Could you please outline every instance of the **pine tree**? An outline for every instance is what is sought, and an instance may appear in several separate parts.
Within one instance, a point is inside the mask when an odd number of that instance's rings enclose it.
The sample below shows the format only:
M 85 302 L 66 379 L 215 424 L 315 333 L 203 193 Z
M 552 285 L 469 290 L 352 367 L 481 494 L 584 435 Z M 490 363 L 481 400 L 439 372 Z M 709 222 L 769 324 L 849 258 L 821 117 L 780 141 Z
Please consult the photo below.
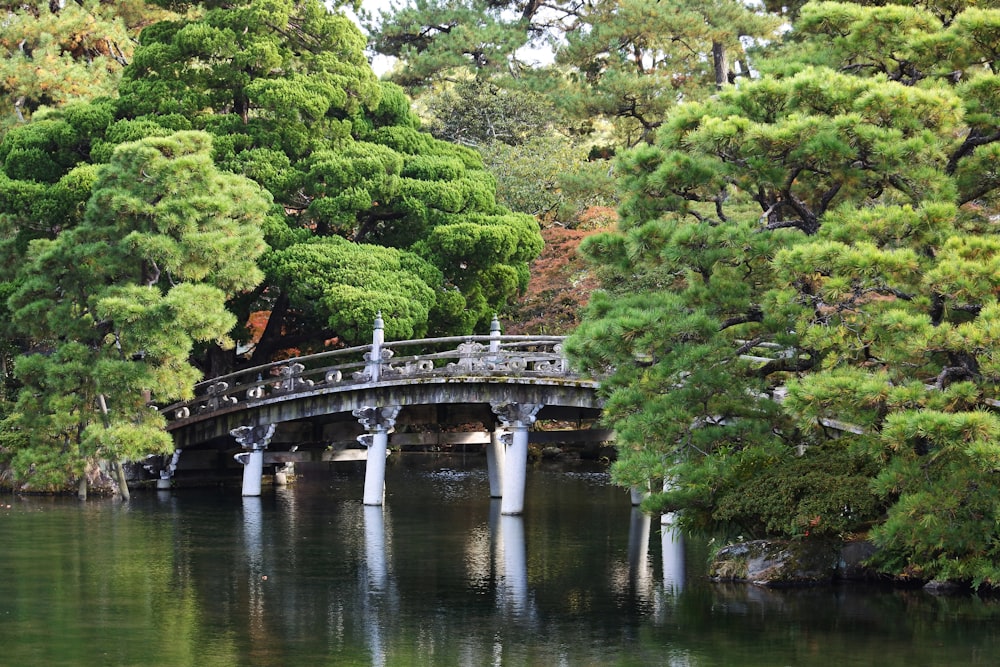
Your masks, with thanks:
M 992 353 L 996 306 L 994 205 L 999 91 L 992 26 L 1000 24 L 997 10 L 950 6 L 907 7 L 817 3 L 804 6 L 785 47 L 776 51 L 760 80 L 721 92 L 714 100 L 680 106 L 659 131 L 656 146 L 637 148 L 619 163 L 627 195 L 620 234 L 595 239 L 588 248 L 608 280 L 609 296 L 597 298 L 569 348 L 591 369 L 614 369 L 604 386 L 621 444 L 615 479 L 630 485 L 665 478 L 672 489 L 649 500 L 649 509 L 681 509 L 689 525 L 732 527 L 746 535 L 837 535 L 871 526 L 887 570 L 927 578 L 997 583 L 996 427 L 996 376 Z M 804 486 L 805 471 L 824 471 Z
M 227 298 L 252 288 L 263 278 L 255 262 L 265 248 L 260 229 L 270 198 L 249 179 L 218 171 L 211 159 L 211 137 L 197 131 L 121 144 L 98 173 L 80 223 L 52 238 L 31 241 L 19 282 L 8 303 L 14 325 L 35 342 L 32 350 L 17 359 L 15 372 L 23 387 L 0 432 L 0 450 L 7 454 L 20 487 L 48 491 L 75 477 L 85 495 L 88 476 L 98 461 L 140 460 L 148 454 L 170 452 L 173 442 L 163 429 L 164 421 L 150 402 L 188 398 L 200 374 L 188 361 L 196 342 L 225 341 L 236 320 L 226 307 Z M 119 475 L 119 489 L 127 494 L 123 475 Z

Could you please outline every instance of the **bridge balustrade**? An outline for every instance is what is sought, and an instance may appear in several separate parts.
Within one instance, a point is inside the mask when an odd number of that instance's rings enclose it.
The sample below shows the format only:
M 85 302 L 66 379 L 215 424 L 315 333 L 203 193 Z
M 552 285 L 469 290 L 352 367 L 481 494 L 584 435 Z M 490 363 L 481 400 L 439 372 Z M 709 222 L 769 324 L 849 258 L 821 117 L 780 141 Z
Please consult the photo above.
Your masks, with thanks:
M 562 352 L 563 336 L 493 335 L 487 336 L 462 336 L 416 339 L 351 347 L 283 360 L 238 371 L 211 379 L 195 385 L 195 398 L 161 408 L 169 422 L 194 416 L 209 414 L 245 401 L 255 401 L 309 391 L 324 387 L 348 387 L 374 382 L 389 382 L 402 379 L 435 376 L 503 376 L 579 378 Z

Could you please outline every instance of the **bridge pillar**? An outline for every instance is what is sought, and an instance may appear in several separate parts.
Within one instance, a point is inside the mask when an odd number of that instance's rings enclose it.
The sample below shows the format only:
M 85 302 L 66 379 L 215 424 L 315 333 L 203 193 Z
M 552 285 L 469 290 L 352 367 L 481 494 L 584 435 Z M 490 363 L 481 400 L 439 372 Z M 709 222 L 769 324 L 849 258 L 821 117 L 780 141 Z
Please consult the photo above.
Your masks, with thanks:
M 242 491 L 242 496 L 260 496 L 263 467 L 263 453 L 275 431 L 275 424 L 269 424 L 260 426 L 244 426 L 231 430 L 230 433 L 243 448 L 250 451 L 237 454 L 234 458 L 239 462 L 244 465 Z
M 392 431 L 401 406 L 373 407 L 367 406 L 353 410 L 353 414 L 368 433 L 358 438 L 359 442 L 367 446 L 367 454 L 363 502 L 366 505 L 382 505 L 384 498 L 385 464 L 387 453 L 388 435 Z
M 169 463 L 165 468 L 161 468 L 159 472 L 159 478 L 156 483 L 157 490 L 169 490 L 171 487 L 171 481 L 177 467 L 182 450 L 176 448 L 172 455 Z
M 490 443 L 487 449 L 487 467 L 491 498 L 502 498 L 503 474 L 505 462 L 505 447 L 510 444 L 511 434 L 497 424 L 491 433 Z
M 369 353 L 365 355 L 367 363 L 365 372 L 369 382 L 378 382 L 380 378 L 381 368 L 383 353 L 382 347 L 384 344 L 384 323 L 380 311 L 374 320 L 372 345 Z
M 511 444 L 506 448 L 502 482 L 501 514 L 514 515 L 523 513 L 528 447 L 528 429 L 534 422 L 537 414 L 543 404 L 507 402 L 491 402 L 491 407 L 504 427 L 511 429 Z

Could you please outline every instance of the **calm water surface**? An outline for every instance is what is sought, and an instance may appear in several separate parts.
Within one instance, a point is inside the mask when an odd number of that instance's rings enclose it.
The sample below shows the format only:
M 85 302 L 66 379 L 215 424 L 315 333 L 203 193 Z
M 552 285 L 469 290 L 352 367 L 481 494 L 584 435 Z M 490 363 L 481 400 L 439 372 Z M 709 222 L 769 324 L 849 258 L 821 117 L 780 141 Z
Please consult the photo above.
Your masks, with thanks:
M 241 499 L 237 489 L 137 493 L 131 502 L 3 497 L 0 506 L 0 665 L 262 665 L 685 665 L 1000 665 L 1000 602 L 994 599 L 931 596 L 920 591 L 887 591 L 855 586 L 777 591 L 704 582 L 705 543 L 676 537 L 632 510 L 626 493 L 610 485 L 603 469 L 583 466 L 530 469 L 524 517 L 500 517 L 498 501 L 489 501 L 484 459 L 414 455 L 390 460 L 384 508 L 362 506 L 363 469 L 346 466 L 308 475 L 288 490 L 266 491 L 261 499 Z

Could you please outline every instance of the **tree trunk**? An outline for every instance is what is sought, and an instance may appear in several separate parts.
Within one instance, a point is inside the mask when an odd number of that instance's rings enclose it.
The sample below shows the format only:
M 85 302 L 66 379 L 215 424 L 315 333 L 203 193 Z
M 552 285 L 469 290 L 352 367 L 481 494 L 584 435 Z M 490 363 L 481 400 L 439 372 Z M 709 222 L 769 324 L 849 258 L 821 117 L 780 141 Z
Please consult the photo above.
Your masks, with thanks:
M 121 461 L 115 461 L 113 464 L 117 480 L 120 493 L 123 501 L 130 501 L 130 494 L 123 465 Z
M 235 369 L 236 362 L 235 351 L 231 349 L 227 350 L 216 344 L 212 344 L 208 348 L 206 356 L 207 377 L 216 377 L 230 373 Z
M 275 301 L 263 333 L 256 345 L 250 361 L 250 365 L 260 365 L 270 362 L 270 356 L 276 348 L 277 344 L 281 337 L 282 333 L 284 318 L 289 306 L 289 299 L 283 291 Z
M 717 89 L 721 89 L 729 83 L 729 68 L 724 45 L 719 42 L 712 42 L 712 54 L 714 63 L 715 81 Z

